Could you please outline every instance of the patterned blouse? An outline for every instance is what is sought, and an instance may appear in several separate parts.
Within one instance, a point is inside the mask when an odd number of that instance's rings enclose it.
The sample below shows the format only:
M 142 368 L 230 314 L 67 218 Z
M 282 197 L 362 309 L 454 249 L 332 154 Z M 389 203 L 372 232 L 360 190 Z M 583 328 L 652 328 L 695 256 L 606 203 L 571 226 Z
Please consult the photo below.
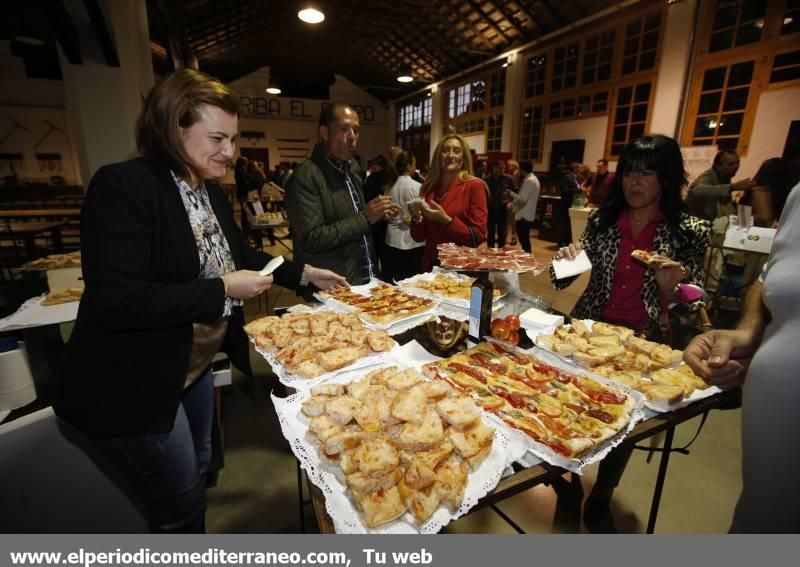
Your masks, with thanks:
M 599 225 L 598 208 L 589 214 L 586 229 L 580 240 L 593 266 L 589 283 L 573 309 L 571 316 L 582 319 L 603 320 L 603 312 L 610 298 L 622 234 L 616 224 L 602 230 Z M 656 229 L 651 250 L 655 253 L 665 256 L 680 263 L 690 271 L 685 282 L 702 286 L 704 278 L 703 264 L 709 239 L 710 227 L 709 222 L 681 212 L 679 226 L 675 231 L 665 222 L 660 223 Z M 641 296 L 644 307 L 651 321 L 657 326 L 663 307 L 654 270 L 646 270 L 641 289 Z M 556 289 L 564 289 L 577 278 L 556 279 L 551 263 L 549 269 L 552 283 Z M 700 306 L 699 301 L 689 304 L 692 310 Z
M 201 183 L 195 190 L 184 180 L 171 171 L 174 180 L 180 192 L 187 213 L 197 246 L 201 268 L 198 277 L 205 279 L 217 278 L 236 270 L 229 245 L 212 208 L 205 185 Z M 230 316 L 232 307 L 243 305 L 241 300 L 226 296 L 223 317 Z

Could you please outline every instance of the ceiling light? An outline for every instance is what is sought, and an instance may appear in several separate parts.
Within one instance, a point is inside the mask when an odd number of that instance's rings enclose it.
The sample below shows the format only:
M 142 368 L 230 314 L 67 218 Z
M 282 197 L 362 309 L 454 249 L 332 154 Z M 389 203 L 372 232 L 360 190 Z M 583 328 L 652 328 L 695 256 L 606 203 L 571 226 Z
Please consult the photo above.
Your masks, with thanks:
M 794 20 L 795 19 L 791 16 L 786 16 L 783 21 L 783 25 L 787 25 L 791 24 Z
M 427 92 L 427 97 L 431 97 L 432 96 L 432 92 L 430 91 Z
M 397 81 L 403 83 L 409 83 L 413 81 L 414 80 L 412 76 L 410 75 L 405 74 L 397 77 Z
M 297 14 L 299 19 L 307 23 L 312 24 L 316 24 L 320 23 L 324 21 L 325 17 L 324 13 L 316 9 L 312 8 L 307 8 L 300 10 Z
M 270 76 L 267 86 L 265 90 L 268 94 L 277 95 L 281 93 L 282 91 L 279 84 Z

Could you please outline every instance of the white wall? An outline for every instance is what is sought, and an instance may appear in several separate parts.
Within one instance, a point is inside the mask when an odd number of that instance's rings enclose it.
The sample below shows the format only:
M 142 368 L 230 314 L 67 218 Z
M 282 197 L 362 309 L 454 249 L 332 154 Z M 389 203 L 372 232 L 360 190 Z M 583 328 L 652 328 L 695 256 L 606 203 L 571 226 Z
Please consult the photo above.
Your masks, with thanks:
M 474 150 L 476 154 L 482 154 L 486 152 L 485 146 L 486 138 L 485 134 L 481 133 L 476 135 L 467 135 L 463 136 L 468 145 L 470 149 Z
M 545 125 L 542 160 L 534 162 L 534 170 L 545 170 L 549 169 L 551 145 L 555 141 L 581 139 L 586 140 L 583 163 L 595 165 L 597 159 L 603 158 L 608 120 L 607 116 L 596 117 L 550 123 Z
M 754 176 L 763 161 L 769 158 L 782 156 L 791 121 L 800 120 L 800 87 L 792 87 L 761 93 L 747 155 L 741 158 L 741 165 L 736 179 Z
M 311 99 L 293 99 L 289 97 L 268 95 L 265 90 L 270 71 L 265 67 L 229 84 L 241 97 L 250 97 L 250 105 L 242 110 L 240 121 L 240 130 L 250 130 L 264 132 L 265 138 L 255 140 L 241 139 L 240 147 L 268 148 L 271 168 L 279 161 L 303 161 L 296 157 L 282 157 L 287 151 L 278 148 L 298 148 L 288 151 L 292 154 L 299 154 L 306 150 L 309 156 L 314 145 L 318 140 L 318 119 L 323 101 Z M 335 82 L 330 89 L 330 97 L 332 101 L 342 102 L 353 105 L 361 114 L 361 132 L 358 149 L 364 167 L 367 160 L 380 153 L 387 155 L 393 139 L 393 131 L 390 127 L 388 106 L 354 84 L 344 77 L 337 75 Z M 278 138 L 306 139 L 308 142 L 279 142 Z
M 23 179 L 47 181 L 51 175 L 62 175 L 68 184 L 80 183 L 73 147 L 69 133 L 64 110 L 64 88 L 63 81 L 26 78 L 23 60 L 11 54 L 9 40 L 2 40 L 0 44 L 0 140 L 8 136 L 0 145 L 0 153 L 22 153 L 24 158 L 21 168 L 16 168 L 16 174 Z M 60 168 L 42 170 L 35 157 L 36 153 L 62 153 Z M 13 174 L 8 163 L 0 163 L 0 177 Z M 44 121 L 53 123 L 61 132 L 52 132 L 36 147 L 50 127 Z M 19 123 L 26 129 L 14 128 L 14 121 Z
M 0 146 L 0 153 L 22 153 L 24 157 L 22 167 L 16 170 L 16 175 L 27 181 L 49 181 L 50 176 L 56 175 L 63 176 L 67 184 L 79 184 L 79 177 L 74 160 L 74 152 L 69 136 L 63 108 L 45 108 L 9 106 L 0 103 L 0 136 L 5 137 L 13 128 L 13 120 L 21 124 L 24 128 L 16 128 Z M 56 164 L 56 169 L 48 169 L 35 158 L 35 153 L 59 153 L 62 157 L 60 164 Z M 13 174 L 7 162 L 0 162 L 0 177 Z M 47 122 L 52 123 L 59 131 L 51 130 Z

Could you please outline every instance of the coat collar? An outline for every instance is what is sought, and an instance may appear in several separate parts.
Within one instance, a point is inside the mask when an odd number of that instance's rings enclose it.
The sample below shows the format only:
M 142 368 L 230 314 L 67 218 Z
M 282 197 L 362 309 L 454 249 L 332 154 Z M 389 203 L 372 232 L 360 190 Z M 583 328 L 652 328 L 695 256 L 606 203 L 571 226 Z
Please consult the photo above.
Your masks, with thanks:
M 147 157 L 142 158 L 159 182 L 163 201 L 168 209 L 171 218 L 179 218 L 186 221 L 179 223 L 178 228 L 184 246 L 193 251 L 192 260 L 197 266 L 198 274 L 200 269 L 199 254 L 193 230 L 178 187 L 173 179 L 169 166 L 162 161 Z M 233 256 L 234 263 L 238 268 L 241 263 L 238 249 L 234 251 L 234 246 L 229 244 L 236 240 L 233 232 L 236 228 L 223 221 L 225 217 L 221 210 L 226 204 L 219 199 L 221 194 L 216 183 L 207 181 L 205 184 L 211 206 L 227 240 Z

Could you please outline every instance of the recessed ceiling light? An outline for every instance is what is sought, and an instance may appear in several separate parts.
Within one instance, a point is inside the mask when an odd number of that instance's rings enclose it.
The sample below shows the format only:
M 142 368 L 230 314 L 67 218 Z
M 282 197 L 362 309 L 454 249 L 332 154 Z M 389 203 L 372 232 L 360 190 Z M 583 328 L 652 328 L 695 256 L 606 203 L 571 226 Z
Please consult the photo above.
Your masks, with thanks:
M 299 19 L 307 23 L 312 24 L 316 24 L 320 23 L 324 21 L 325 17 L 324 13 L 320 11 L 313 8 L 306 8 L 299 11 L 297 15 Z
M 412 76 L 408 75 L 401 75 L 397 77 L 397 81 L 403 83 L 408 83 L 413 81 L 414 80 Z
M 281 89 L 277 87 L 272 86 L 267 88 L 266 87 L 266 92 L 270 94 L 276 95 L 282 93 Z

